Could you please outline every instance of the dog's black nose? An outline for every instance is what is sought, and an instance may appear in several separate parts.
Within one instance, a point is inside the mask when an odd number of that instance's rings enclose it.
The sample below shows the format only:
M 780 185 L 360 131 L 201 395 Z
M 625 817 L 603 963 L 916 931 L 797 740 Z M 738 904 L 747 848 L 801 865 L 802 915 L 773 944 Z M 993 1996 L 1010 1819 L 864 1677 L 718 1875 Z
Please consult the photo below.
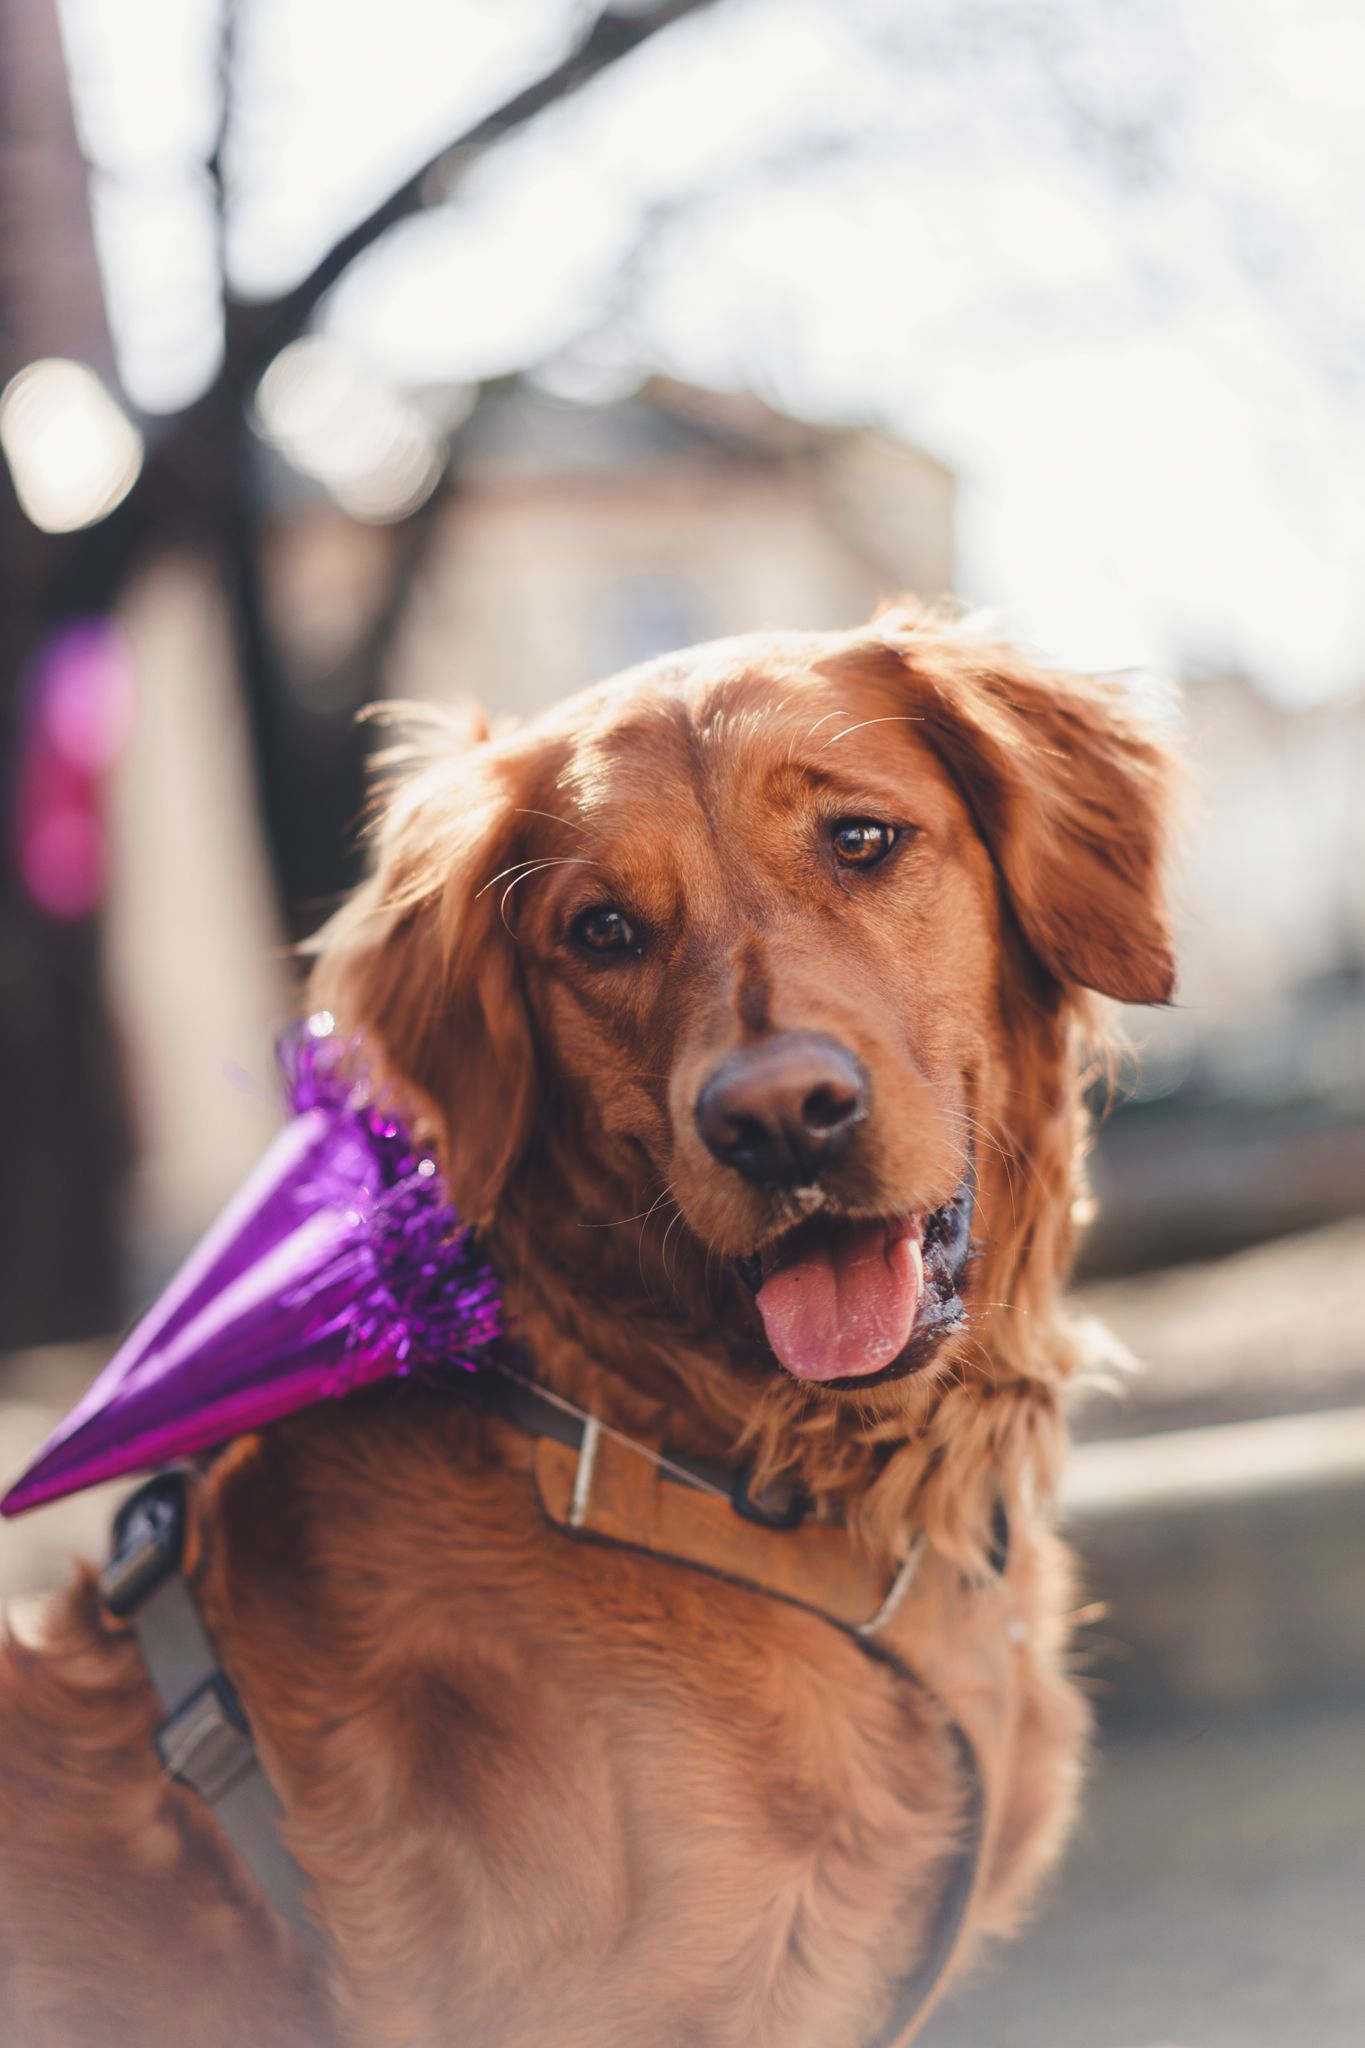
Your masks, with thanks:
M 695 1114 L 699 1133 L 712 1154 L 722 1163 L 764 1187 L 810 1185 L 844 1156 L 868 1109 L 869 1093 L 865 1072 L 853 1053 L 832 1039 L 810 1032 L 787 1032 L 730 1054 L 710 1075 L 700 1093 Z

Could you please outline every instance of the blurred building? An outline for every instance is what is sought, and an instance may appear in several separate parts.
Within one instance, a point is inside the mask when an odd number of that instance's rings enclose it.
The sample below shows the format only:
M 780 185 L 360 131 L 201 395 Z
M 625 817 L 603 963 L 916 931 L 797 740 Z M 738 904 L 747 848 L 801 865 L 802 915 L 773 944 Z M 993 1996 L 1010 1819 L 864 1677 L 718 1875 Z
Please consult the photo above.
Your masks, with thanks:
M 1365 691 L 1299 707 L 1286 707 L 1238 673 L 1196 673 L 1186 682 L 1186 744 L 1192 771 L 1182 875 L 1181 977 L 1175 1004 L 1168 1011 L 1134 1013 L 1128 1021 L 1136 1051 L 1129 1103 L 1103 1131 L 1098 1162 L 1100 1217 L 1087 1254 L 1100 1270 L 1197 1258 L 1365 1208 Z
M 1242 1012 L 1292 986 L 1307 986 L 1337 973 L 1343 963 L 1365 964 L 1365 690 L 1304 707 L 1277 703 L 1246 676 L 1231 673 L 1193 675 L 1185 691 L 1191 753 L 1200 766 L 1193 836 L 1191 922 L 1200 939 L 1188 999 Z
M 608 673 L 670 648 L 766 625 L 843 627 L 867 616 L 876 603 L 910 590 L 930 599 L 953 590 L 953 476 L 932 454 L 872 431 L 818 427 L 786 417 L 748 394 L 719 394 L 656 379 L 635 393 L 608 404 L 575 403 L 523 382 L 486 392 L 458 432 L 458 471 L 397 640 L 387 681 L 391 694 L 431 698 L 473 694 L 496 716 L 531 711 Z M 340 607 L 353 631 L 381 586 L 388 538 L 293 487 L 280 510 L 274 609 L 300 675 L 323 675 L 332 661 Z
M 1192 676 L 1185 691 L 1188 750 L 1195 769 L 1184 877 L 1185 908 L 1181 982 L 1176 1008 L 1149 1026 L 1151 1046 L 1139 1092 L 1148 1099 L 1178 1094 L 1190 1105 L 1229 1102 L 1271 1108 L 1322 1101 L 1365 1112 L 1365 691 L 1294 709 L 1274 701 L 1241 674 Z

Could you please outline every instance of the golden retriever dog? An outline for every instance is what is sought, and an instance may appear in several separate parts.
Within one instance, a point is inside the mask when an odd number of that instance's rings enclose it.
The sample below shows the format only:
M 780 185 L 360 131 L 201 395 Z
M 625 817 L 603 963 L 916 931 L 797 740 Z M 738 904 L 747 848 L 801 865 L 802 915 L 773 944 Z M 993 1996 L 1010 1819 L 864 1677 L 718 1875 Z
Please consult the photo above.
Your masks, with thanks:
M 199 1607 L 246 1711 L 309 1890 L 317 1946 L 298 1941 L 253 1883 L 209 1807 L 163 1773 L 151 1743 L 160 1715 L 135 1641 L 86 1576 L 49 1617 L 45 1638 L 0 1660 L 0 2003 L 4 2048 L 265 2048 L 332 2043 L 358 2048 L 883 2048 L 910 2039 L 981 1938 L 1011 1931 L 1062 1847 L 1075 1805 L 1087 1720 L 1070 1667 L 1071 1574 L 1050 1522 L 1076 1347 L 1059 1309 L 1078 1200 L 1086 1056 L 1106 998 L 1164 1002 L 1174 974 L 1161 885 L 1170 763 L 1115 687 L 1047 670 L 961 626 L 906 607 L 851 633 L 756 634 L 653 661 L 493 740 L 433 746 L 387 801 L 371 877 L 320 938 L 314 998 L 366 1039 L 440 1151 L 460 1213 L 486 1236 L 519 1345 L 510 1369 L 333 1402 L 234 1446 L 197 1480 L 190 1573 Z

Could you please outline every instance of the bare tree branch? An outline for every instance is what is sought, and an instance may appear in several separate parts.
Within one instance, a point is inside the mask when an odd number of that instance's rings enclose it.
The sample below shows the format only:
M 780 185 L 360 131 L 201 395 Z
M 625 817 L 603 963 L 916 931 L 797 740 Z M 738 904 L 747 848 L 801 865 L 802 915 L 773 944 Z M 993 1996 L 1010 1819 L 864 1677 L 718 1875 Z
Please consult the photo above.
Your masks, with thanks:
M 297 931 L 354 875 L 350 844 L 363 799 L 365 740 L 345 712 L 330 719 L 306 713 L 296 700 L 287 661 L 273 629 L 261 571 L 263 528 L 259 458 L 245 411 L 259 377 L 277 353 L 302 331 L 325 292 L 389 229 L 447 196 L 466 167 L 502 139 L 624 58 L 655 35 L 713 0 L 660 0 L 636 13 L 602 12 L 568 56 L 436 153 L 332 247 L 305 279 L 277 300 L 253 307 L 224 294 L 225 354 L 218 376 L 200 398 L 158 430 L 148 422 L 147 457 L 141 477 L 122 505 L 100 525 L 74 538 L 73 555 L 87 585 L 96 571 L 108 604 L 155 549 L 169 540 L 207 545 L 221 563 L 231 610 L 268 856 L 290 928 Z M 359 696 L 373 689 L 398 626 L 402 605 L 454 481 L 448 474 L 397 563 L 395 589 L 345 677 Z M 205 168 L 217 209 L 220 246 L 225 226 L 224 154 L 232 119 L 234 0 L 222 0 L 218 56 L 220 121 Z
M 231 303 L 230 340 L 237 339 L 224 372 L 238 396 L 250 388 L 276 354 L 302 331 L 319 302 L 361 255 L 394 226 L 450 195 L 462 174 L 488 149 L 552 105 L 562 101 L 669 26 L 711 4 L 715 0 L 656 0 L 656 4 L 638 12 L 621 13 L 609 8 L 598 16 L 582 40 L 559 64 L 516 93 L 434 154 L 329 249 L 306 277 L 266 309 Z
M 213 200 L 215 247 L 221 295 L 227 297 L 226 256 L 227 204 L 225 169 L 225 157 L 233 123 L 236 72 L 235 67 L 237 16 L 237 0 L 220 0 L 216 65 L 218 118 L 211 149 L 204 164 Z

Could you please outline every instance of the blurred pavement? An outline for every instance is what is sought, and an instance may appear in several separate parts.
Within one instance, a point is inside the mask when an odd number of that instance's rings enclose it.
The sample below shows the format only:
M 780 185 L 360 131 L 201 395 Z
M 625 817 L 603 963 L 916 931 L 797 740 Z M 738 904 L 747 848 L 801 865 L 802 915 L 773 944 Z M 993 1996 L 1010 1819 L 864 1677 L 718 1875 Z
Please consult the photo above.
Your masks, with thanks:
M 1360 2048 L 1365 2022 L 1365 1699 L 1354 1710 L 1291 1710 L 1239 1720 L 1191 1721 L 1114 1743 L 1098 1761 L 1085 1801 L 1083 1825 L 1054 1896 L 1021 1938 L 998 1952 L 925 2029 L 924 2048 Z M 1359 1606 L 1342 1626 L 1359 1625 Z

